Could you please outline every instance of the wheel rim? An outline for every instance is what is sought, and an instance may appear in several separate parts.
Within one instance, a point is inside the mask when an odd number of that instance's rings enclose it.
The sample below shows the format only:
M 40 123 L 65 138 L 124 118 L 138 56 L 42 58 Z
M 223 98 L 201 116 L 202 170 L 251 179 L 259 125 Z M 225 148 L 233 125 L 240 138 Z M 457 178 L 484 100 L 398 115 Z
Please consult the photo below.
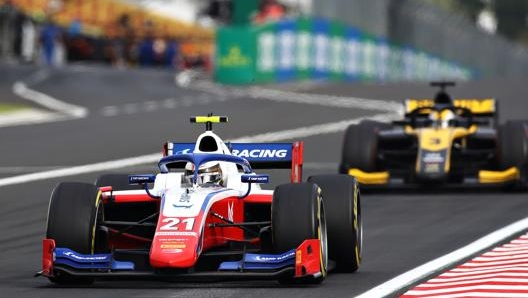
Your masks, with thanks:
M 358 263 L 358 265 L 360 260 L 362 251 L 362 244 L 363 234 L 362 223 L 360 203 L 360 196 L 359 191 L 356 184 L 355 193 L 355 208 L 356 224 L 355 229 L 356 231 L 357 247 L 356 258 Z
M 318 224 L 319 228 L 318 229 L 320 245 L 321 253 L 321 270 L 324 276 L 326 273 L 328 262 L 328 248 L 327 233 L 326 220 L 324 206 L 322 200 L 319 200 L 319 210 L 318 219 L 319 223 Z
M 95 213 L 94 224 L 92 228 L 92 233 L 91 246 L 90 251 L 91 249 L 91 254 L 95 254 L 96 252 L 96 248 L 100 247 L 100 243 L 98 243 L 98 228 L 100 224 L 100 223 L 104 221 L 104 212 L 103 203 L 101 199 L 101 193 L 99 190 L 97 194 L 96 205 L 96 209 Z

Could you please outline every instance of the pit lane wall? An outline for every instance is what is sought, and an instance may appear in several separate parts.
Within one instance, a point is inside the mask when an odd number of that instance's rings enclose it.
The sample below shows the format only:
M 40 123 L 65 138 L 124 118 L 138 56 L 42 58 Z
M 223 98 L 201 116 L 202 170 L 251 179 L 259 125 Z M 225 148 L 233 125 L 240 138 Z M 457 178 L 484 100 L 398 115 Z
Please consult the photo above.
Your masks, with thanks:
M 284 20 L 257 26 L 232 26 L 219 28 L 216 35 L 216 45 L 214 77 L 217 82 L 225 84 L 245 84 L 282 82 L 309 79 L 316 79 L 366 81 L 428 81 L 438 79 L 469 80 L 476 76 L 475 72 L 469 68 L 409 46 L 395 44 L 385 39 L 335 21 L 318 18 L 298 18 Z

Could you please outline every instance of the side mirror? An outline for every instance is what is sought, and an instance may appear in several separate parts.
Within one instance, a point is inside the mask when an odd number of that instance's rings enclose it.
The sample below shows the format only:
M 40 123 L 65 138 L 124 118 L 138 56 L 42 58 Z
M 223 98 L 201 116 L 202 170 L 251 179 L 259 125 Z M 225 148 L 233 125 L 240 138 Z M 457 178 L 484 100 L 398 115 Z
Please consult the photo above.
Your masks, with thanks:
M 269 183 L 269 175 L 263 174 L 260 174 L 256 175 L 242 175 L 241 178 L 241 182 L 246 183 L 254 183 L 265 184 Z
M 247 192 L 243 195 L 238 198 L 242 198 L 240 199 L 247 197 L 251 191 L 251 183 L 258 183 L 260 184 L 269 183 L 269 175 L 263 174 L 253 175 L 249 175 L 245 174 L 241 176 L 241 182 L 244 183 L 248 183 L 248 187 Z
M 150 174 L 141 174 L 139 175 L 129 175 L 128 177 L 129 183 L 130 185 L 134 185 L 148 183 L 154 183 L 156 178 L 156 175 Z
M 149 191 L 148 184 L 149 183 L 154 183 L 156 178 L 156 175 L 150 174 L 145 174 L 141 175 L 129 175 L 129 184 L 134 185 L 143 185 L 144 189 L 149 196 L 154 199 L 160 199 L 161 197 L 162 196 L 157 196 L 153 194 Z

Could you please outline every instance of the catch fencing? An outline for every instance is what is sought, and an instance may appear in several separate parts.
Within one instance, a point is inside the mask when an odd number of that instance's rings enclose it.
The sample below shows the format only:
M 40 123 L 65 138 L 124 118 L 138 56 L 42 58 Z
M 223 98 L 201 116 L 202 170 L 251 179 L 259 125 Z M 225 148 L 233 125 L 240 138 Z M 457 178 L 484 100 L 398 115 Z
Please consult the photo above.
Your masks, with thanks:
M 484 32 L 469 20 L 460 15 L 452 13 L 422 1 L 414 0 L 326 0 L 312 2 L 312 15 L 340 21 L 375 35 L 384 37 L 397 44 L 408 45 L 439 57 L 475 69 L 479 77 L 520 77 L 528 75 L 528 49 L 522 45 L 514 43 L 502 37 Z

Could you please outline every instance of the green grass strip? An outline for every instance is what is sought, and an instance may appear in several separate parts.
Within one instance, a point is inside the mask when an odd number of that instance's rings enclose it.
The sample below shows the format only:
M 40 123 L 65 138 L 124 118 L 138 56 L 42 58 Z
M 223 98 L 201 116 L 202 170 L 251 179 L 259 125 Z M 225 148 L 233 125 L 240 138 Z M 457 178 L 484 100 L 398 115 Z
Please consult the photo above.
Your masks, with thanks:
M 27 106 L 19 104 L 14 104 L 0 103 L 0 113 L 3 113 L 16 111 L 20 111 L 24 109 L 29 108 L 29 106 Z

